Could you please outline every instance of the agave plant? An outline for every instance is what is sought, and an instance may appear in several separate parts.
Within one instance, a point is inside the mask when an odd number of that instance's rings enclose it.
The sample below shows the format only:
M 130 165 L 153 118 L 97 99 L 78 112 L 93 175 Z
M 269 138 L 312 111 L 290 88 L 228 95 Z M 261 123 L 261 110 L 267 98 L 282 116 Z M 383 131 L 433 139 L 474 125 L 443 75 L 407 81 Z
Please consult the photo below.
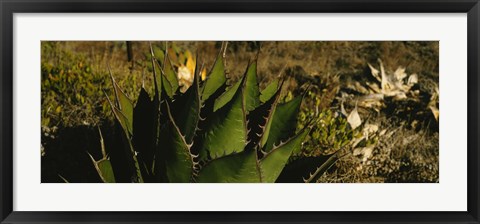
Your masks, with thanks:
M 96 170 L 104 182 L 206 182 L 211 183 L 230 182 L 257 183 L 288 182 L 314 182 L 337 160 L 335 155 L 294 159 L 292 155 L 301 150 L 303 140 L 312 127 L 307 125 L 301 130 L 296 131 L 297 114 L 304 96 L 297 96 L 293 100 L 283 103 L 279 101 L 283 81 L 276 80 L 260 91 L 257 79 L 257 66 L 256 59 L 249 63 L 243 77 L 232 85 L 228 87 L 222 54 L 219 53 L 205 81 L 199 78 L 202 69 L 195 65 L 194 79 L 192 85 L 184 92 L 180 91 L 176 72 L 166 52 L 163 63 L 158 61 L 151 49 L 152 59 L 154 93 L 152 98 L 143 85 L 135 105 L 120 88 L 112 76 L 115 98 L 114 102 L 110 102 L 119 130 L 117 146 L 109 148 L 109 155 L 102 149 L 103 158 L 97 161 L 92 157 Z
M 355 103 L 355 107 L 359 106 L 363 108 L 372 109 L 377 112 L 384 111 L 390 114 L 404 117 L 407 116 L 413 122 L 409 123 L 412 127 L 416 127 L 418 123 L 426 122 L 428 126 L 432 118 L 438 126 L 439 116 L 439 92 L 437 83 L 424 80 L 423 83 L 419 83 L 419 77 L 416 73 L 408 75 L 405 68 L 400 66 L 396 70 L 392 71 L 386 70 L 382 61 L 378 58 L 379 70 L 370 64 L 368 65 L 373 81 L 360 82 L 358 81 L 353 82 L 347 86 L 347 91 L 352 92 L 358 96 L 353 96 L 342 91 L 341 101 L 349 101 L 349 99 L 354 99 L 354 101 L 350 100 L 350 104 Z M 361 123 L 361 119 L 357 119 L 357 125 Z
M 384 99 L 390 98 L 394 101 L 402 101 L 411 98 L 417 98 L 419 93 L 411 88 L 418 83 L 418 75 L 414 74 L 408 75 L 405 71 L 405 67 L 399 67 L 393 72 L 386 72 L 382 60 L 378 59 L 378 62 L 380 66 L 380 70 L 376 69 L 375 67 L 368 63 L 368 66 L 374 79 L 374 82 L 367 82 L 363 84 L 359 82 L 354 82 L 354 84 L 349 86 L 348 88 L 357 92 L 363 95 L 357 99 L 359 106 L 368 108 L 372 108 L 378 112 L 380 109 L 385 107 Z

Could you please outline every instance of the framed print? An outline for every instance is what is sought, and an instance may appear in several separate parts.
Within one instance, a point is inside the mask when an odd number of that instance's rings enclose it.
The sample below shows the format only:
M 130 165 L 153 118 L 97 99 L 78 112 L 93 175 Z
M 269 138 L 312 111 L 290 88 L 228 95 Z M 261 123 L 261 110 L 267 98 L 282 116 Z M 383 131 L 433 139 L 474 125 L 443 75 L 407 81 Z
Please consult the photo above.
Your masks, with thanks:
M 479 223 L 478 82 L 478 1 L 341 1 L 337 2 L 317 1 L 298 2 L 277 0 L 252 2 L 190 1 L 137 1 L 2 1 L 1 120 L 1 223 L 79 222 L 92 223 L 114 222 L 125 223 L 205 223 L 216 222 L 261 223 L 449 222 L 456 223 Z

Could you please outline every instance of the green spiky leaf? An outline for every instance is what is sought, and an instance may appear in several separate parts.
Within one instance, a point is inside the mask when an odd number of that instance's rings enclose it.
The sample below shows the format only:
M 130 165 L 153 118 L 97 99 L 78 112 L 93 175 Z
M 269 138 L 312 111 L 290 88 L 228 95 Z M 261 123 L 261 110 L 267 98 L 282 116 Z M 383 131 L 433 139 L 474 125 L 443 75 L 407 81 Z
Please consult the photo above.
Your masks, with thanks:
M 166 174 L 170 182 L 177 183 L 183 183 L 190 182 L 193 174 L 194 168 L 193 156 L 190 152 L 190 145 L 188 145 L 178 126 L 176 125 L 167 103 L 167 108 L 169 120 L 169 124 L 164 133 L 163 132 L 161 137 L 162 147 L 162 151 L 161 156 L 164 156 L 165 163 L 166 169 Z
M 111 106 L 113 112 L 117 120 L 125 135 L 121 135 L 123 140 L 122 147 L 126 150 L 121 153 L 114 152 L 114 157 L 119 158 L 119 160 L 128 161 L 128 163 L 133 164 L 132 169 L 134 171 L 132 175 L 131 181 L 138 182 L 143 182 L 143 178 L 141 173 L 140 168 L 131 140 L 131 133 L 133 133 L 133 127 L 128 125 L 128 120 L 119 109 L 116 108 L 107 96 L 107 100 L 108 100 Z
M 58 177 L 65 183 L 70 183 L 70 181 L 69 181 L 65 178 L 59 174 L 58 173 Z
M 115 122 L 115 131 L 113 132 L 115 140 L 109 146 L 110 149 L 109 152 L 110 161 L 115 174 L 116 182 L 119 183 L 125 183 L 138 182 L 137 177 L 136 166 L 133 157 L 132 149 L 130 146 L 130 140 L 126 136 L 126 130 L 121 126 L 120 122 Z
M 280 80 L 276 79 L 269 83 L 267 87 L 261 91 L 260 100 L 261 103 L 265 103 L 266 102 L 273 96 L 274 96 L 277 91 L 278 91 L 279 81 Z
M 305 157 L 299 158 L 287 164 L 280 175 L 277 180 L 278 183 L 302 183 L 311 178 L 311 182 L 316 182 L 338 159 L 338 158 L 335 152 L 334 154 L 317 156 L 313 157 Z
M 172 98 L 175 94 L 179 86 L 177 76 L 173 66 L 167 54 L 167 58 L 166 56 L 165 59 L 163 67 L 163 73 L 162 80 L 165 91 L 170 98 Z
M 304 139 L 308 133 L 309 129 L 304 129 L 294 137 L 287 141 L 274 148 L 260 161 L 263 177 L 263 181 L 266 182 L 271 183 L 275 182 L 278 177 L 287 163 L 294 150 L 300 148 Z
M 273 97 L 269 97 L 271 98 L 265 103 L 263 104 L 266 105 L 271 104 L 271 106 L 266 117 L 266 121 L 264 125 L 263 124 L 263 129 L 261 135 L 260 143 L 260 147 L 263 148 L 267 142 L 270 132 L 271 127 L 274 120 L 273 119 L 276 109 L 277 109 L 279 97 L 281 93 L 281 87 L 283 86 L 283 82 L 279 88 L 277 85 L 277 89 Z
M 317 167 L 313 173 L 307 178 L 309 179 L 305 179 L 303 180 L 307 183 L 316 183 L 319 178 L 338 160 L 338 156 L 337 153 L 335 153 L 331 155 L 330 156 L 324 163 Z
M 110 162 L 109 160 L 105 159 L 106 160 L 99 161 L 98 164 L 99 169 L 101 173 L 102 177 L 106 183 L 115 183 L 115 178 L 111 163 Z
M 153 77 L 155 93 L 157 99 L 160 100 L 162 96 L 162 89 L 163 83 L 162 81 L 164 78 L 161 71 L 161 67 L 157 60 L 155 60 L 155 53 L 154 55 L 152 48 L 151 50 L 152 58 L 151 60 L 153 73 Z M 163 51 L 162 53 L 162 58 L 163 56 Z
M 156 140 L 157 134 L 158 112 L 158 101 L 156 100 L 152 101 L 150 97 L 144 88 L 141 88 L 140 94 L 138 98 L 137 103 L 134 109 L 134 113 L 133 128 L 135 134 L 132 137 L 132 144 L 138 153 L 138 157 L 140 164 L 145 164 L 142 166 L 140 166 L 143 176 L 150 181 L 152 177 L 152 168 L 154 163 L 155 147 Z
M 115 183 L 115 177 L 112 166 L 110 162 L 107 158 L 102 158 L 101 160 L 97 161 L 94 159 L 92 155 L 88 153 L 89 157 L 90 157 L 95 168 L 101 180 L 105 183 Z
M 234 85 L 229 88 L 219 97 L 215 100 L 214 106 L 213 110 L 214 112 L 226 105 L 229 101 L 230 102 L 233 97 L 237 91 L 242 82 L 242 80 L 238 80 Z
M 219 53 L 217 57 L 213 67 L 208 76 L 203 87 L 202 100 L 205 101 L 212 95 L 222 86 L 225 84 L 226 80 L 223 58 L 221 53 Z
M 165 55 L 164 50 L 163 50 L 159 47 L 158 46 L 154 46 L 152 51 L 153 51 L 154 54 L 154 58 L 158 60 L 159 61 L 164 61 Z M 160 74 L 159 72 L 158 74 Z
M 288 102 L 278 105 L 275 109 L 272 122 L 270 125 L 266 142 L 265 141 L 264 151 L 268 152 L 272 149 L 274 144 L 278 144 L 282 141 L 286 140 L 290 136 L 292 136 L 295 132 L 296 127 L 297 123 L 297 114 L 298 114 L 303 96 L 297 96 L 292 100 Z
M 125 135 L 129 137 L 133 132 L 133 122 L 131 126 L 129 122 L 129 121 L 125 115 L 123 114 L 121 110 L 120 110 L 116 107 L 113 104 L 110 100 L 108 96 L 106 96 L 109 103 L 116 119 L 122 128 L 125 134 Z
M 137 152 L 135 151 L 131 142 L 131 140 L 127 139 L 128 144 L 126 147 L 130 148 L 131 158 L 133 162 L 135 172 L 131 179 L 132 179 L 133 182 L 142 183 L 144 182 L 143 176 L 141 172 L 140 165 L 140 164 L 137 157 Z
M 246 142 L 246 119 L 244 110 L 242 89 L 240 87 L 235 93 L 231 101 L 228 102 L 225 106 L 213 113 L 205 130 L 205 134 L 199 157 L 203 160 L 208 158 L 208 156 L 213 157 L 217 154 L 221 154 L 225 153 L 229 154 L 233 152 L 239 152 L 243 150 Z M 244 82 L 245 78 L 241 80 Z
M 201 105 L 199 91 L 199 78 L 197 72 L 195 72 L 193 84 L 189 88 L 186 92 L 176 99 L 172 106 L 173 115 L 175 122 L 179 128 L 181 132 L 185 137 L 186 141 L 190 144 L 193 140 L 195 133 L 200 117 L 200 111 Z
M 254 148 L 258 146 L 263 147 L 267 139 L 270 128 L 272 122 L 272 118 L 280 95 L 280 91 L 277 91 L 276 96 L 273 97 L 266 102 L 262 104 L 249 113 L 247 117 L 248 121 L 248 127 L 250 131 L 248 137 L 249 141 L 249 148 Z
M 197 182 L 208 183 L 255 183 L 260 182 L 260 175 L 257 166 L 256 152 L 252 150 L 253 151 L 244 151 L 240 153 L 235 153 L 219 158 L 214 159 L 202 167 L 197 178 Z
M 112 84 L 114 88 L 114 89 L 116 104 L 117 108 L 121 111 L 121 113 L 124 117 L 124 125 L 126 126 L 126 130 L 128 130 L 130 135 L 132 134 L 133 128 L 133 103 L 124 92 L 123 92 L 114 79 L 112 75 L 111 74 Z
M 259 88 L 257 80 L 257 64 L 256 62 L 249 64 L 246 74 L 246 78 L 244 90 L 245 98 L 244 96 L 245 104 L 245 109 L 247 113 L 254 110 L 256 108 L 260 105 L 260 101 L 259 97 L 260 95 Z
M 175 93 L 172 86 L 168 80 L 164 75 L 162 75 L 161 80 L 162 85 L 164 93 L 166 93 L 166 94 L 170 99 L 173 98 L 173 97 Z

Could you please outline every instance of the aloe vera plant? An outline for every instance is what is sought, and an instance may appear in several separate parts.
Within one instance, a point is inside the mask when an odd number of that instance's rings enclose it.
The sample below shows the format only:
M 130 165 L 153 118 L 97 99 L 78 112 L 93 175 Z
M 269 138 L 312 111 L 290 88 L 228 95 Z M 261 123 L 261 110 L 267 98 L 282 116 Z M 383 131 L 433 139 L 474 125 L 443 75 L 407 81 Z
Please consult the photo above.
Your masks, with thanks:
M 198 77 L 202 69 L 195 65 L 194 81 L 186 91 L 180 91 L 176 73 L 166 51 L 163 63 L 157 61 L 151 49 L 154 91 L 152 98 L 143 86 L 135 105 L 123 92 L 112 77 L 115 99 L 110 103 L 120 131 L 118 135 L 119 147 L 110 147 L 108 157 L 104 152 L 101 160 L 92 159 L 99 175 L 104 182 L 206 182 L 211 183 L 230 182 L 234 183 L 315 182 L 327 168 L 335 162 L 336 156 L 303 158 L 292 161 L 291 155 L 300 150 L 304 139 L 312 127 L 308 125 L 303 129 L 296 131 L 297 116 L 303 96 L 298 96 L 288 102 L 283 103 L 279 101 L 283 82 L 276 80 L 261 91 L 259 87 L 257 77 L 257 66 L 256 59 L 248 65 L 243 77 L 231 86 L 227 86 L 227 81 L 222 54 L 218 55 L 204 82 Z

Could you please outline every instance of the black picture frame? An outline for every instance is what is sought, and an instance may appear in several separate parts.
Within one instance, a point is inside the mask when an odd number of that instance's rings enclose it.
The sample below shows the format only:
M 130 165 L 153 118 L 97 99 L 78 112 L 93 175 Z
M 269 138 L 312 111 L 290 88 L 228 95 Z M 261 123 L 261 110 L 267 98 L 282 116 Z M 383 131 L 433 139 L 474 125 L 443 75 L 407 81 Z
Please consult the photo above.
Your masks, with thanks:
M 0 96 L 1 101 L 0 118 L 1 133 L 0 143 L 1 147 L 0 178 L 0 217 L 1 223 L 140 223 L 221 223 L 225 222 L 244 223 L 367 223 L 374 222 L 389 223 L 480 223 L 479 194 L 479 118 L 479 51 L 479 23 L 480 5 L 478 0 L 335 0 L 304 0 L 300 1 L 290 0 L 235 0 L 231 1 L 209 0 L 83 0 L 0 0 L 1 18 L 1 40 L 0 44 L 1 54 L 0 67 L 1 71 L 0 80 L 1 85 Z M 468 13 L 468 158 L 468 211 L 464 212 L 298 212 L 102 212 L 25 212 L 13 211 L 13 142 L 13 98 L 13 13 L 84 13 L 160 13 L 164 12 L 197 13 L 272 13 L 276 12 L 289 13 L 308 13 L 312 12 L 329 13 Z

